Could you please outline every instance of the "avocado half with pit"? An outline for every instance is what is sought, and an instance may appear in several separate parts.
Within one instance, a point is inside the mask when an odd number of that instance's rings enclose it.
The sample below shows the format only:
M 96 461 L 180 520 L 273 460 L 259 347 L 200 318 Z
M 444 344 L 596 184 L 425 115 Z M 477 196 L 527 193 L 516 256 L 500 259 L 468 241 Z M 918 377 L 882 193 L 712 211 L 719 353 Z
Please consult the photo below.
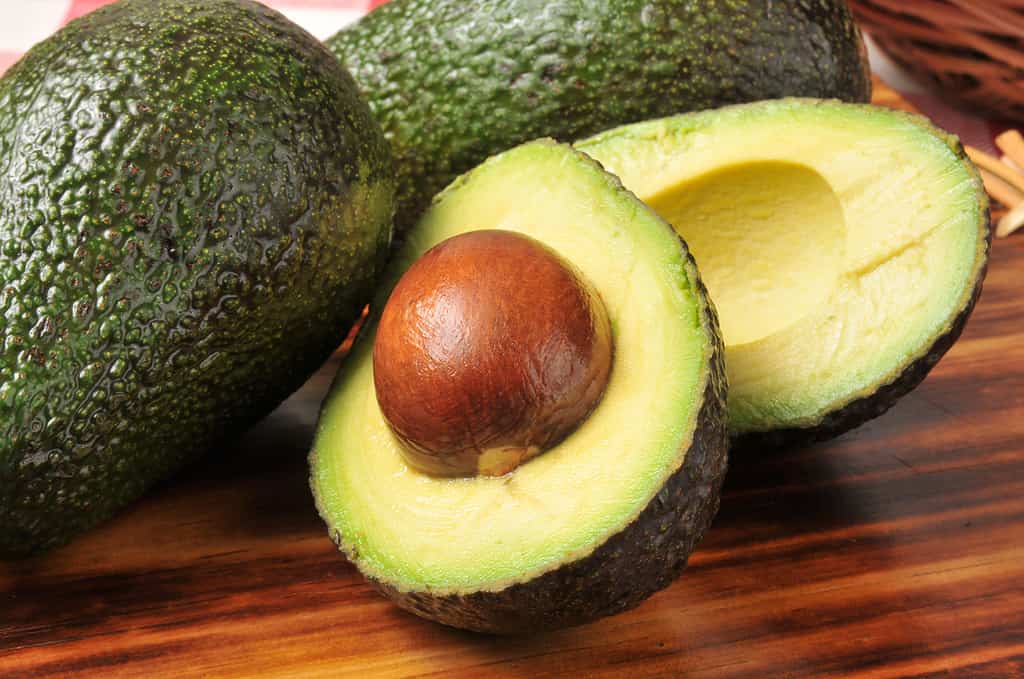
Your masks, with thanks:
M 799 444 L 832 437 L 877 416 L 916 386 L 958 337 L 981 290 L 990 238 L 986 196 L 977 173 L 957 140 L 920 117 L 872 106 L 794 99 L 742 105 L 620 127 L 577 144 L 677 228 L 691 248 L 718 311 L 725 343 L 729 385 L 729 429 L 744 447 Z
M 627 609 L 669 584 L 679 573 L 716 512 L 727 459 L 726 384 L 716 317 L 685 245 L 671 227 L 584 154 L 550 141 L 537 141 L 500 154 L 459 179 L 439 195 L 392 262 L 370 318 L 325 400 L 311 456 L 311 484 L 319 512 L 342 551 L 380 591 L 410 612 L 453 626 L 492 633 L 532 632 L 578 624 Z M 563 409 L 574 410 L 575 422 L 557 421 Z M 561 283 L 560 270 L 579 285 Z

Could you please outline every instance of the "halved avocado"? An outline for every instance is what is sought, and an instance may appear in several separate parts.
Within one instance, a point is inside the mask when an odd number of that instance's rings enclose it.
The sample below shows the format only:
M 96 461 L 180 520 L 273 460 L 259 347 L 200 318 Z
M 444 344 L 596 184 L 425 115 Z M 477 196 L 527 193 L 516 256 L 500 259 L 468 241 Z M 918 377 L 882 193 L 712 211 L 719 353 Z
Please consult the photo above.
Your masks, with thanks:
M 721 318 L 730 388 L 728 409 L 730 432 L 745 446 L 774 447 L 830 438 L 881 414 L 919 383 L 959 335 L 981 290 L 990 238 L 987 199 L 977 173 L 958 141 L 920 117 L 872 106 L 792 99 L 737 106 L 621 127 L 577 144 L 676 227 L 691 247 Z
M 727 459 L 724 368 L 716 318 L 685 245 L 666 223 L 584 154 L 550 141 L 539 140 L 494 157 L 449 186 L 413 230 L 389 270 L 366 328 L 340 371 L 323 407 L 311 459 L 311 484 L 320 513 L 341 550 L 381 592 L 417 615 L 462 628 L 495 633 L 521 633 L 574 625 L 630 608 L 675 579 L 715 514 Z M 614 361 L 604 395 L 590 416 L 560 444 L 501 477 L 443 478 L 419 472 L 405 463 L 397 440 L 383 418 L 375 393 L 371 358 L 378 314 L 402 273 L 429 248 L 457 234 L 482 228 L 526 233 L 561 255 L 582 273 L 602 299 L 611 321 Z

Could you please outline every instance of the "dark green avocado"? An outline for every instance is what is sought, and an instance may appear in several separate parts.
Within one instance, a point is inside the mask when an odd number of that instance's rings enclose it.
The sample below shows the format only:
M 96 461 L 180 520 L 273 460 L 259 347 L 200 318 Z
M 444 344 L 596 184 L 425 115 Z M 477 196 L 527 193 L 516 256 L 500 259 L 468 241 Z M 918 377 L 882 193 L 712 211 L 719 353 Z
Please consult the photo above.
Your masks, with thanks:
M 435 193 L 488 156 L 542 135 L 570 141 L 625 123 L 735 103 L 788 96 L 822 97 L 864 102 L 870 99 L 870 80 L 863 44 L 844 0 L 568 0 L 479 0 L 392 0 L 328 40 L 327 45 L 352 72 L 394 149 L 399 174 L 397 230 L 399 234 L 414 223 Z
M 677 577 L 716 513 L 727 462 L 726 379 L 717 317 L 686 246 L 665 222 L 586 155 L 544 139 L 501 153 L 452 183 L 437 198 L 389 264 L 366 327 L 340 371 L 322 410 L 310 462 L 311 484 L 319 512 L 342 551 L 378 589 L 402 607 L 430 620 L 475 631 L 506 634 L 535 632 L 580 624 L 634 607 Z M 501 476 L 439 477 L 409 465 L 382 412 L 373 367 L 378 315 L 403 274 L 435 245 L 477 230 L 511 230 L 541 242 L 564 257 L 597 292 L 609 317 L 614 350 L 610 379 L 596 408 L 561 442 Z
M 254 2 L 227 0 L 122 0 L 75 21 L 31 50 L 0 81 L 0 556 L 20 555 L 59 545 L 115 512 L 215 442 L 261 418 L 304 381 L 340 342 L 365 302 L 390 242 L 394 187 L 392 161 L 383 137 L 350 77 L 317 41 L 282 16 Z

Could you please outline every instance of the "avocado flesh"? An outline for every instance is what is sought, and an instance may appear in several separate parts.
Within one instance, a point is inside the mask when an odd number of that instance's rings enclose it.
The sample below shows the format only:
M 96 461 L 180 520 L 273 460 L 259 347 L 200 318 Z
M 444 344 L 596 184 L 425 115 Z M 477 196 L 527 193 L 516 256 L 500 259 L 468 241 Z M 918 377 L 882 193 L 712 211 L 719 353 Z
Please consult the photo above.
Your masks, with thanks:
M 870 99 L 870 80 L 863 44 L 846 2 L 839 0 L 778 1 L 772 0 L 484 0 L 391 0 L 325 42 L 352 72 L 395 151 L 399 177 L 397 231 L 401 234 L 424 212 L 434 194 L 487 157 L 528 140 L 548 136 L 569 142 L 621 124 L 736 103 L 789 96 L 834 98 L 863 103 Z
M 804 100 L 781 100 L 726 108 L 619 128 L 577 144 L 674 225 L 691 246 L 722 320 L 730 385 L 729 418 L 731 433 L 749 442 L 797 442 L 833 436 L 880 413 L 919 382 L 959 332 L 980 289 L 988 248 L 987 202 L 979 180 L 956 140 L 918 117 L 874 107 Z
M 389 245 L 394 186 L 392 162 L 383 136 L 349 76 L 319 43 L 279 14 L 255 3 L 226 0 L 124 0 L 78 19 L 32 49 L 0 79 L 0 361 L 0 558 L 58 546 L 109 516 L 215 443 L 263 417 L 306 380 L 336 347 L 367 301 Z
M 323 408 L 311 460 L 311 483 L 320 512 L 343 551 L 371 580 L 405 607 L 448 624 L 485 631 L 508 632 L 578 623 L 636 603 L 676 575 L 712 517 L 725 467 L 724 384 L 715 322 L 686 249 L 668 226 L 589 159 L 565 146 L 543 141 L 524 145 L 492 159 L 443 191 L 400 250 L 373 305 L 380 310 L 401 273 L 435 243 L 468 230 L 497 228 L 530 234 L 568 259 L 598 291 L 611 319 L 615 356 L 611 377 L 598 408 L 566 440 L 503 477 L 439 478 L 408 468 L 378 406 L 372 380 L 373 317 L 340 372 Z M 639 521 L 644 510 L 680 533 L 655 556 L 644 556 L 645 566 L 657 572 L 646 579 L 629 580 L 629 558 L 622 557 L 614 584 L 597 576 L 612 577 L 606 556 L 581 568 L 597 582 L 587 596 L 565 603 L 550 589 L 557 580 L 562 593 L 576 592 L 559 579 L 618 535 L 617 557 L 651 549 L 651 519 Z M 670 485 L 683 499 L 669 503 L 652 501 Z M 570 577 L 578 588 L 583 574 Z M 601 599 L 616 590 L 615 601 Z

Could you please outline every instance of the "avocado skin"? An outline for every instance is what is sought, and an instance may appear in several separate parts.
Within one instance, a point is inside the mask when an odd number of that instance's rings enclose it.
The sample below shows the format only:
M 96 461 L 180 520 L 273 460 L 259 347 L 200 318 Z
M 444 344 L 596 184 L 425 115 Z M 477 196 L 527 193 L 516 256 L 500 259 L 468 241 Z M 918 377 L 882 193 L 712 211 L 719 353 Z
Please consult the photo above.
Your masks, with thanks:
M 959 338 L 981 294 L 988 265 L 988 255 L 991 247 L 992 233 L 987 193 L 983 190 L 980 174 L 967 156 L 964 147 L 956 137 L 943 131 L 920 116 L 903 114 L 910 121 L 945 139 L 960 159 L 973 173 L 979 194 L 985 202 L 978 227 L 984 234 L 984 248 L 981 265 L 972 288 L 961 310 L 926 351 L 907 366 L 891 381 L 878 387 L 875 391 L 857 399 L 838 409 L 825 414 L 819 422 L 804 426 L 749 432 L 733 437 L 732 449 L 734 455 L 742 456 L 804 447 L 835 438 L 885 413 L 903 397 L 920 385 L 931 370 Z
M 115 512 L 209 446 L 260 419 L 303 382 L 336 347 L 368 298 L 390 243 L 394 182 L 389 148 L 350 76 L 311 36 L 260 4 L 233 0 L 125 0 L 84 16 L 34 48 L 0 80 L 0 415 L 0 557 L 18 556 L 57 546 Z
M 367 97 L 395 152 L 399 177 L 397 235 L 413 225 L 435 194 L 455 178 L 496 152 L 544 135 L 569 142 L 617 125 L 735 103 L 788 96 L 835 98 L 855 102 L 869 101 L 871 84 L 864 45 L 846 3 L 840 0 L 562 0 L 541 3 L 534 0 L 392 0 L 328 40 L 327 45 L 350 70 Z
M 718 510 L 721 487 L 727 470 L 729 445 L 726 424 L 727 380 L 717 318 L 702 282 L 698 282 L 704 326 L 712 340 L 707 381 L 693 439 L 680 468 L 674 472 L 633 522 L 598 546 L 590 555 L 499 591 L 480 591 L 464 594 L 437 595 L 426 591 L 401 591 L 388 584 L 369 577 L 371 584 L 398 606 L 421 617 L 471 631 L 503 635 L 536 633 L 578 625 L 633 608 L 656 592 L 670 585 L 683 571 L 691 552 L 703 537 Z M 690 256 L 687 267 L 691 280 L 696 280 L 696 266 Z

